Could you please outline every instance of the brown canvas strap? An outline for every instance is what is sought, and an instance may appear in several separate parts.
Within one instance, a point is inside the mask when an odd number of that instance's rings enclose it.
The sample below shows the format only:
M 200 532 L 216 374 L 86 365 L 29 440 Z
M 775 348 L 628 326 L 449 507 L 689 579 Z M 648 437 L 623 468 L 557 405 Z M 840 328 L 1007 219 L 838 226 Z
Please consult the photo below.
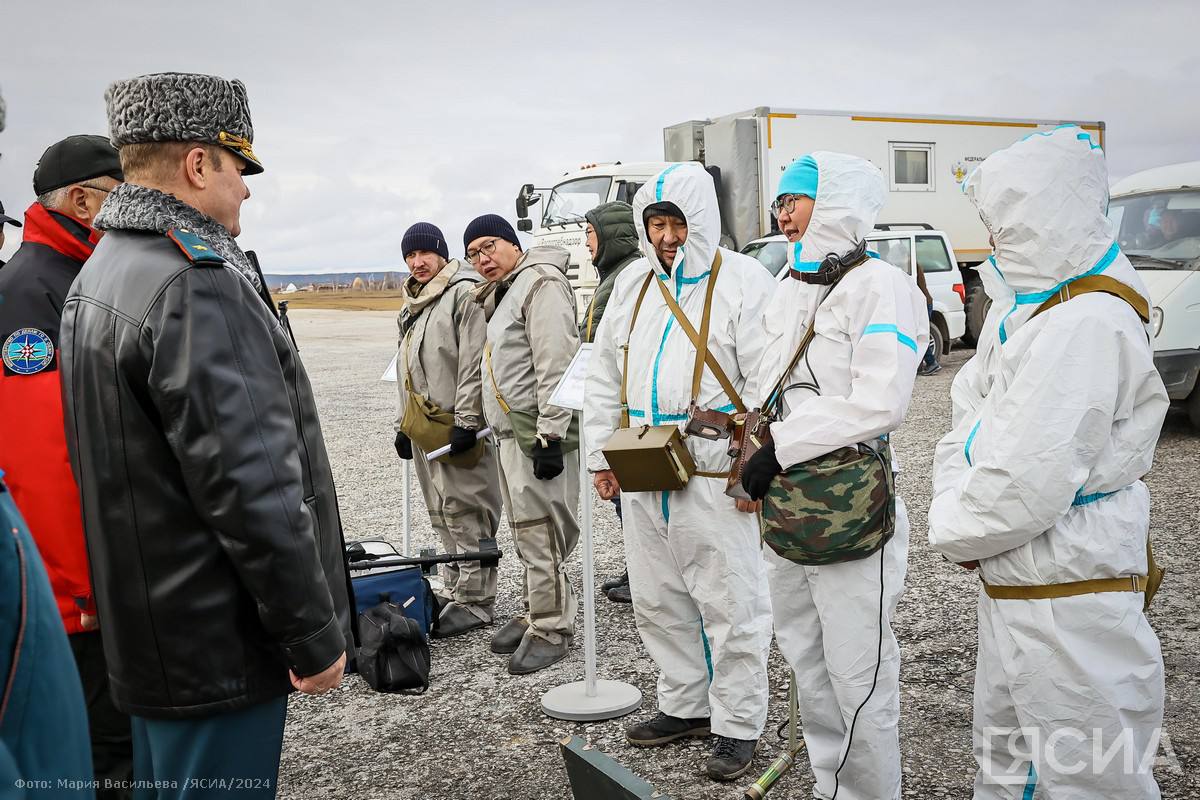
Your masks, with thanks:
M 1094 593 L 1115 592 L 1145 592 L 1148 581 L 1146 576 L 1137 575 L 1120 578 L 1086 580 L 1045 585 L 1029 586 L 1002 586 L 983 583 L 985 591 L 991 599 L 1009 599 L 1030 600 L 1062 598 Z
M 1062 287 L 1058 292 L 1039 306 L 1031 316 L 1035 316 L 1071 298 L 1085 294 L 1098 292 L 1110 294 L 1123 300 L 1132 307 L 1145 324 L 1150 322 L 1150 310 L 1147 300 L 1131 287 L 1113 278 L 1103 275 L 1092 275 L 1075 280 Z
M 492 354 L 491 343 L 485 344 L 485 359 L 494 394 L 498 404 L 506 415 L 510 413 L 511 409 L 501 393 L 493 371 L 492 360 Z
M 622 377 L 620 393 L 621 419 L 621 427 L 628 428 L 630 423 L 627 390 L 629 355 L 629 344 L 637 317 L 650 284 L 654 277 L 654 273 L 650 272 L 643 283 L 637 298 L 633 311 L 625 343 L 622 347 L 623 353 L 623 360 Z
M 721 265 L 721 255 L 718 249 L 712 265 L 706 292 L 700 332 L 697 332 L 662 280 L 658 281 L 659 289 L 670 311 L 696 349 L 691 392 L 693 402 L 698 398 L 704 365 L 708 366 L 720 385 L 723 391 L 733 404 L 738 413 L 745 413 L 747 409 L 717 360 L 708 347 L 712 301 Z
M 1151 543 L 1147 532 L 1146 549 L 1148 575 L 1136 575 L 1119 578 L 1086 580 L 1039 586 L 995 586 L 984 583 L 985 592 L 993 599 L 1050 599 L 1105 592 L 1147 592 L 1146 606 L 1161 583 L 1165 571 L 1158 566 L 1153 555 Z M 1150 321 L 1149 305 L 1145 298 L 1128 285 L 1105 275 L 1094 275 L 1078 279 L 1064 286 L 1034 311 L 1035 316 L 1070 299 L 1090 293 L 1106 293 L 1125 301 L 1145 324 Z

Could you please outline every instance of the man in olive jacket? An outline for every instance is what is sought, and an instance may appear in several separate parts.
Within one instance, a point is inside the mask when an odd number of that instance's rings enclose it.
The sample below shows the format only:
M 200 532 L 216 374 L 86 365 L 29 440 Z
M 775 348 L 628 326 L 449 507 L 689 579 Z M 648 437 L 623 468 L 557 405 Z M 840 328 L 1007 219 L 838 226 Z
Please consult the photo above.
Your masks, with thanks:
M 112 693 L 116 706 L 133 717 L 134 779 L 185 788 L 199 782 L 236 778 L 242 796 L 274 797 L 288 695 L 292 688 L 319 695 L 339 685 L 351 640 L 350 596 L 337 503 L 311 386 L 292 344 L 262 293 L 262 276 L 237 243 L 241 204 L 249 195 L 242 175 L 261 173 L 243 84 L 213 76 L 166 73 L 116 82 L 106 92 L 110 133 L 129 181 L 110 193 L 94 223 L 106 233 L 77 278 L 62 310 L 62 381 L 70 457 L 80 489 L 85 534 Z

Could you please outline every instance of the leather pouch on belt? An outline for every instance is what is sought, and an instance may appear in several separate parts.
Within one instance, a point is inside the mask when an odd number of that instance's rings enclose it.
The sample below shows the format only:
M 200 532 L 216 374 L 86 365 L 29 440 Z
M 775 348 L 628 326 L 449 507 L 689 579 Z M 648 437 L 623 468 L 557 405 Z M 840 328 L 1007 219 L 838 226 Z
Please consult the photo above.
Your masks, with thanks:
M 655 491 L 674 491 L 684 488 L 695 471 L 695 462 L 685 446 L 679 427 L 675 425 L 643 426 L 620 428 L 613 433 L 603 451 L 604 455 L 622 490 L 632 492 Z

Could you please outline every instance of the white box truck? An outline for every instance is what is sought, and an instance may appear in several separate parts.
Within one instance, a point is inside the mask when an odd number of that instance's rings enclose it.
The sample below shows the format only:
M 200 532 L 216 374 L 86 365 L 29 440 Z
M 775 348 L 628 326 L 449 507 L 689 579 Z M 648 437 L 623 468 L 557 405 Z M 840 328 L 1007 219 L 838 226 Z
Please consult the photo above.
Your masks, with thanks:
M 532 232 L 538 243 L 565 245 L 572 253 L 570 275 L 582 306 L 597 282 L 584 245 L 584 213 L 599 203 L 615 200 L 631 201 L 637 189 L 671 161 L 699 161 L 711 171 L 717 183 L 725 245 L 735 249 L 777 230 L 768 209 L 779 174 L 795 157 L 814 150 L 832 150 L 860 155 L 880 167 L 888 182 L 889 195 L 878 222 L 884 225 L 927 225 L 949 235 L 967 286 L 966 339 L 971 344 L 982 322 L 982 287 L 972 267 L 990 255 L 987 233 L 970 201 L 960 191 L 961 182 L 982 159 L 1031 133 L 1066 123 L 1077 124 L 1105 146 L 1104 122 L 965 117 L 867 112 L 824 111 L 759 107 L 747 111 L 673 125 L 664 129 L 664 162 L 592 164 L 565 175 L 543 190 L 526 183 L 516 200 L 520 229 Z M 536 225 L 530 215 L 532 205 L 543 205 Z

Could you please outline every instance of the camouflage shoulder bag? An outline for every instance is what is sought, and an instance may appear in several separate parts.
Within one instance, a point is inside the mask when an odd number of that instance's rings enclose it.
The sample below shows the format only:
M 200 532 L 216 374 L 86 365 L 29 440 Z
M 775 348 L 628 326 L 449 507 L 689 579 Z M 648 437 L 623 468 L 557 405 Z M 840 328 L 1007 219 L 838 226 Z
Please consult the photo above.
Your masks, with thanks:
M 802 565 L 817 566 L 853 561 L 867 557 L 879 550 L 895 532 L 895 495 L 890 446 L 886 439 L 880 438 L 867 443 L 843 447 L 785 470 L 774 478 L 763 501 L 762 538 L 778 556 Z M 768 396 L 766 411 L 770 418 L 776 419 L 787 379 L 803 357 L 815 336 L 815 314 L 796 352 Z

